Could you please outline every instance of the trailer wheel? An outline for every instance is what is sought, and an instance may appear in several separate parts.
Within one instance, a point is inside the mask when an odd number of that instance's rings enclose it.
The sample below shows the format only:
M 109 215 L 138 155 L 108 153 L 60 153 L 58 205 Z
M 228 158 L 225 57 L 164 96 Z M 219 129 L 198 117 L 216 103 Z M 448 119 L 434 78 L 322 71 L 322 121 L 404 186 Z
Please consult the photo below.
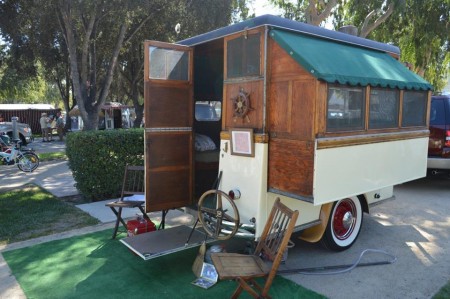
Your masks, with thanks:
M 205 192 L 200 198 L 198 204 L 198 217 L 207 234 L 212 237 L 219 240 L 227 240 L 234 236 L 238 230 L 240 222 L 237 208 L 232 199 L 225 193 L 223 191 L 214 189 Z M 225 198 L 232 210 L 224 209 L 224 203 L 222 198 Z
M 354 197 L 355 198 L 348 198 L 340 200 L 334 203 L 331 212 L 325 232 L 321 240 L 321 244 L 328 249 L 336 251 L 342 251 L 347 249 L 353 245 L 359 234 L 362 226 L 363 214 L 361 204 L 358 198 Z

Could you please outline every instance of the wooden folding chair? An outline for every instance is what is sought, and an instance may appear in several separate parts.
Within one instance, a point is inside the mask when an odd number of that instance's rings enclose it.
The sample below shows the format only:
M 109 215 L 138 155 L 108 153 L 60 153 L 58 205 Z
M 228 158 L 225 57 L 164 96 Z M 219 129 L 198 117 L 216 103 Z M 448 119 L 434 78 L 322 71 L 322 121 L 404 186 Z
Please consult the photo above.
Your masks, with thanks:
M 268 293 L 290 239 L 292 233 L 299 214 L 297 210 L 293 211 L 287 207 L 277 198 L 274 204 L 260 239 L 253 255 L 248 255 L 232 253 L 212 253 L 211 257 L 218 273 L 220 279 L 233 279 L 237 281 L 238 286 L 231 298 L 237 298 L 244 289 L 246 291 L 255 298 L 270 298 Z M 264 286 L 260 286 L 254 279 L 259 277 L 265 277 L 265 282 Z M 268 266 L 265 261 L 272 261 L 272 267 Z
M 145 170 L 144 166 L 134 166 L 126 165 L 125 170 L 122 187 L 121 196 L 118 201 L 111 202 L 106 204 L 106 206 L 110 207 L 113 212 L 117 217 L 113 234 L 112 238 L 114 239 L 117 235 L 119 224 L 120 222 L 127 230 L 127 226 L 125 222 L 122 217 L 122 208 L 138 208 L 142 213 L 144 218 L 150 220 L 143 207 L 145 200 L 127 200 L 126 197 L 128 195 L 145 195 Z

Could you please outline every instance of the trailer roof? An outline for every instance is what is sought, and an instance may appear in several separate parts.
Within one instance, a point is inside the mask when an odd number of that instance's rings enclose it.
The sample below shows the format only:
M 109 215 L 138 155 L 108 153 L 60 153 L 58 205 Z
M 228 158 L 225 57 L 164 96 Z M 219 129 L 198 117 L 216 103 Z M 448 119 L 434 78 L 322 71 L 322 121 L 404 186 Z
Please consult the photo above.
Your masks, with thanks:
M 382 43 L 336 31 L 330 30 L 324 28 L 271 15 L 263 15 L 258 17 L 205 33 L 177 42 L 179 44 L 189 46 L 193 46 L 201 44 L 233 34 L 237 32 L 254 28 L 267 25 L 272 28 L 277 28 L 323 38 L 344 43 L 355 45 L 366 48 L 373 49 L 397 55 L 400 55 L 400 51 L 398 47 L 391 45 Z

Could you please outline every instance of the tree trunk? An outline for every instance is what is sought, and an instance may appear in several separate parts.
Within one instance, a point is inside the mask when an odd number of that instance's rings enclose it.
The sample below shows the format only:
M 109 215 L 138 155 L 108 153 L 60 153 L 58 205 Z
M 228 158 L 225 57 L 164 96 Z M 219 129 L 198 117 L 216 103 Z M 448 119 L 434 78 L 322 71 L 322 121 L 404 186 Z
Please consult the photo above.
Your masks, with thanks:
M 95 111 L 93 111 L 88 113 L 88 120 L 86 123 L 83 119 L 84 125 L 83 130 L 86 131 L 90 131 L 97 130 L 98 128 L 98 112 L 99 112 L 98 110 L 96 114 Z
M 374 30 L 379 26 L 394 12 L 395 4 L 394 2 L 390 3 L 387 10 L 379 17 L 373 22 L 371 24 L 370 20 L 375 16 L 376 12 L 374 11 L 370 12 L 366 17 L 361 28 L 359 36 L 363 38 L 366 38 L 370 33 L 370 32 Z
M 319 26 L 322 21 L 323 21 L 330 16 L 331 12 L 331 11 L 337 4 L 337 0 L 330 0 L 326 3 L 322 0 L 309 0 L 309 4 L 305 12 L 305 16 L 306 20 L 307 23 L 312 25 Z M 323 10 L 319 13 L 317 7 L 319 5 L 324 6 Z

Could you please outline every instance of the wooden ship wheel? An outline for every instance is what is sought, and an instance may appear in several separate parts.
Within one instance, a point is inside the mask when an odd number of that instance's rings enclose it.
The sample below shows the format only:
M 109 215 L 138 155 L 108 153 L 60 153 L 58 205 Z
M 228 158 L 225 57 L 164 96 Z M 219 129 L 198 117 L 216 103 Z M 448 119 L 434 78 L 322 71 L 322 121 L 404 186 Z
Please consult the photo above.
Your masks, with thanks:
M 252 109 L 250 106 L 250 103 L 249 94 L 247 93 L 241 88 L 237 96 L 231 99 L 233 104 L 233 116 L 236 122 L 236 118 L 240 118 L 244 119 L 245 118 L 249 123 L 250 121 L 248 114 Z

